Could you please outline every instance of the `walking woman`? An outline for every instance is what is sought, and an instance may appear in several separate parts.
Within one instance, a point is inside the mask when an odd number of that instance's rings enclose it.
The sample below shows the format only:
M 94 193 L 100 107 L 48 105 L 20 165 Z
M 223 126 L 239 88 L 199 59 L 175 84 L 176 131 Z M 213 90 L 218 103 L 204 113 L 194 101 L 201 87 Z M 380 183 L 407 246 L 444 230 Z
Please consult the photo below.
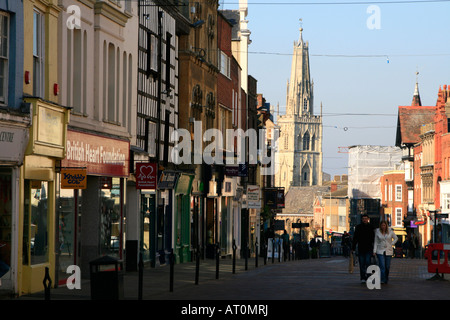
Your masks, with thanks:
M 376 229 L 375 234 L 373 254 L 376 254 L 378 259 L 378 264 L 380 268 L 381 276 L 381 283 L 387 284 L 389 274 L 391 259 L 393 255 L 393 245 L 397 242 L 398 238 L 395 234 L 392 229 L 388 227 L 387 222 L 382 220 L 378 229 Z

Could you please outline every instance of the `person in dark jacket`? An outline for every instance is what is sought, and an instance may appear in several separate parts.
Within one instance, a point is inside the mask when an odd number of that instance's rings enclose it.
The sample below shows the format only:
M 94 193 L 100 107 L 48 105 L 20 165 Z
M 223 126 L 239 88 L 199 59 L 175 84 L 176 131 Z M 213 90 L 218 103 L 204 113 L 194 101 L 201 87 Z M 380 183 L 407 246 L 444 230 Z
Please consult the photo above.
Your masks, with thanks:
M 374 230 L 373 226 L 369 222 L 369 217 L 367 214 L 363 214 L 361 218 L 362 218 L 362 223 L 356 226 L 353 239 L 352 248 L 352 252 L 356 250 L 356 247 L 358 247 L 358 258 L 360 270 L 360 277 L 362 284 L 367 280 L 368 276 L 366 271 L 370 264 L 371 257 L 373 254 L 374 234 Z

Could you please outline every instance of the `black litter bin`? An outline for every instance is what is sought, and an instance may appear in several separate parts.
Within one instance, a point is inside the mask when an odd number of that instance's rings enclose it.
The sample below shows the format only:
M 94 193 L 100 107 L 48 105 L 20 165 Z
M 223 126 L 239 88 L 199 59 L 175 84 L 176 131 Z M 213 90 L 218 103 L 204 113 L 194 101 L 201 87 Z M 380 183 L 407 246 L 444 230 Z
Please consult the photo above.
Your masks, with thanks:
M 123 299 L 123 265 L 122 261 L 110 256 L 104 256 L 90 262 L 90 277 L 91 299 L 94 300 L 116 300 Z

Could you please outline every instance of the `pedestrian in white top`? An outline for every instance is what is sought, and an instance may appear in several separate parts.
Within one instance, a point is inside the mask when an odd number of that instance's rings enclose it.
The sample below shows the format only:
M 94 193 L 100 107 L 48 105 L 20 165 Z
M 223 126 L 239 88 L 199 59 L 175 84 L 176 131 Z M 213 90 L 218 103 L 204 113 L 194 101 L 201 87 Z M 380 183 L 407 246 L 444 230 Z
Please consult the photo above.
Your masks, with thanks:
M 393 255 L 393 245 L 397 242 L 398 238 L 391 228 L 389 228 L 387 222 L 383 220 L 380 222 L 380 226 L 375 232 L 374 246 L 373 251 L 373 255 L 377 255 L 378 260 L 378 264 L 380 268 L 381 276 L 381 284 L 387 284 L 389 274 L 391 259 Z

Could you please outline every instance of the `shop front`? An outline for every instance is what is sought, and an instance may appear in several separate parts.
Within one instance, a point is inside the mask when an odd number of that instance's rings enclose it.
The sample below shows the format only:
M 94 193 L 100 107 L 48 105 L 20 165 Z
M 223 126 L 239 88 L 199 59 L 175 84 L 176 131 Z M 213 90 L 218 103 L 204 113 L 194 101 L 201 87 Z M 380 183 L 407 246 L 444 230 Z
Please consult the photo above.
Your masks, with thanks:
M 23 179 L 21 190 L 23 197 L 20 204 L 19 225 L 19 237 L 17 249 L 18 255 L 18 274 L 20 294 L 24 294 L 42 291 L 46 267 L 48 268 L 50 278 L 55 280 L 55 233 L 56 229 L 55 222 L 56 195 L 58 176 L 56 171 L 57 163 L 64 158 L 67 127 L 69 119 L 69 109 L 37 98 L 25 98 L 25 102 L 32 105 L 32 125 L 29 132 L 30 136 L 24 159 L 21 175 Z
M 1 284 L 0 289 L 3 293 L 6 291 L 12 294 L 17 294 L 17 280 L 15 276 L 17 275 L 18 223 L 20 204 L 20 182 L 21 172 L 20 167 L 23 163 L 25 150 L 27 146 L 29 136 L 28 127 L 30 122 L 28 117 L 19 117 L 10 122 L 2 121 L 0 125 L 0 224 L 0 278 Z M 23 123 L 19 127 L 17 123 Z
M 81 274 L 83 278 L 89 277 L 89 262 L 101 256 L 107 255 L 123 260 L 125 238 L 126 204 L 126 179 L 129 174 L 129 140 L 117 137 L 113 138 L 90 132 L 85 132 L 69 129 L 67 133 L 67 153 L 66 158 L 62 160 L 60 165 L 61 179 L 58 184 L 58 191 L 57 198 L 58 204 L 57 255 L 58 279 L 61 284 L 70 275 L 66 273 L 68 265 L 78 265 L 81 269 Z M 72 185 L 66 183 L 65 179 L 72 179 Z M 76 181 L 82 183 L 82 185 L 75 185 Z

